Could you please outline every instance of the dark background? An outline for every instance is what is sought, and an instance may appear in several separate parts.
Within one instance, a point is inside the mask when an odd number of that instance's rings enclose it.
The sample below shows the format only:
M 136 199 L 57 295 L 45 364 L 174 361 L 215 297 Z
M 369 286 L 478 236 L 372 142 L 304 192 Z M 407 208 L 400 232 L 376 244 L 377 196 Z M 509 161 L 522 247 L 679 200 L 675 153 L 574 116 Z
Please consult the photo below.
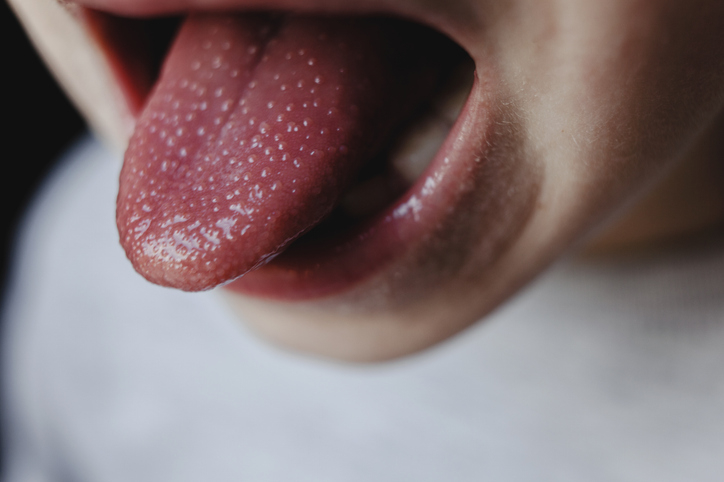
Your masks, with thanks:
M 3 98 L 0 111 L 3 117 L 2 138 L 2 173 L 0 177 L 2 198 L 0 205 L 0 277 L 0 292 L 4 293 L 9 269 L 12 265 L 12 252 L 16 228 L 29 202 L 56 159 L 71 142 L 85 130 L 82 119 L 65 97 L 41 61 L 9 7 L 4 1 L 0 1 L 2 11 L 0 28 L 4 39 L 2 53 L 3 60 L 1 73 Z

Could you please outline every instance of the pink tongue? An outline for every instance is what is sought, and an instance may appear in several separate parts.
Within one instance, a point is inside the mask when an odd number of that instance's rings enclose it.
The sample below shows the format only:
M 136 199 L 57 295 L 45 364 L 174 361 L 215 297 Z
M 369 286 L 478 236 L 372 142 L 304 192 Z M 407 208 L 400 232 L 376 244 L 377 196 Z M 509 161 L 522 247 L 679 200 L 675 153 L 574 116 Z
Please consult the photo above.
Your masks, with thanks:
M 376 154 L 396 128 L 431 91 L 439 76 L 440 40 L 423 29 L 392 21 L 323 19 L 256 16 L 206 15 L 187 18 L 166 60 L 162 75 L 140 118 L 127 150 L 120 180 L 117 219 L 122 245 L 137 271 L 154 283 L 192 291 L 207 289 L 233 279 L 264 263 L 328 214 L 363 164 Z

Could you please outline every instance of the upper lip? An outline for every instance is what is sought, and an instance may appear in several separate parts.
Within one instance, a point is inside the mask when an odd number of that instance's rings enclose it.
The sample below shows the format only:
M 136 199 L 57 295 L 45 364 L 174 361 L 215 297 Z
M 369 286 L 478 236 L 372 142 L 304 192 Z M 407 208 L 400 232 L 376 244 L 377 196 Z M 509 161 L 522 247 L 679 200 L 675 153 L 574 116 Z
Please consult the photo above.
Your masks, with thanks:
M 289 11 L 313 14 L 383 14 L 399 16 L 428 25 L 449 36 L 463 46 L 468 33 L 479 28 L 479 15 L 474 9 L 474 3 L 465 1 L 445 1 L 437 2 L 406 0 L 270 0 L 206 0 L 202 1 L 190 0 L 159 0 L 150 2 L 146 0 L 77 0 L 77 4 L 129 17 L 144 17 L 184 13 L 190 11 L 206 10 L 223 11 L 235 10 L 239 11 L 268 10 Z

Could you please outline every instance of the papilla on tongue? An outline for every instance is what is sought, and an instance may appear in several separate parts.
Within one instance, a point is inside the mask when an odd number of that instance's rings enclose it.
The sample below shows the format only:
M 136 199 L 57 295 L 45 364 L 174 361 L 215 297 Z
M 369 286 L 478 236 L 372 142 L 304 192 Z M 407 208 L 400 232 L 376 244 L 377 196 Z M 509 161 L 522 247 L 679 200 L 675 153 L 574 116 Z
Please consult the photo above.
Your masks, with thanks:
M 205 290 L 236 278 L 267 261 L 329 214 L 364 162 L 370 161 L 437 85 L 449 45 L 437 35 L 421 27 L 393 20 L 320 18 L 217 14 L 213 15 L 191 15 L 182 26 L 166 60 L 159 79 L 139 119 L 127 151 L 121 174 L 117 210 L 117 222 L 122 245 L 136 270 L 152 282 L 189 291 Z

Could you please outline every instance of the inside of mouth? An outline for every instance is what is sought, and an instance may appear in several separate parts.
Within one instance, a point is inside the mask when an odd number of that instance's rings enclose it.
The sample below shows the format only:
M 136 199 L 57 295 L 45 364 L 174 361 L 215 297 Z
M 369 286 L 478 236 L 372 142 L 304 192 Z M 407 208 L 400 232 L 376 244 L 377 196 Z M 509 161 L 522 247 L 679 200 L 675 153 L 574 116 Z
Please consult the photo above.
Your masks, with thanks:
M 139 115 L 159 73 L 169 47 L 184 17 L 176 16 L 149 18 L 134 18 L 124 17 L 88 8 L 82 8 L 80 11 L 84 22 L 104 53 L 117 80 L 128 108 L 135 117 Z
M 363 221 L 376 215 L 399 199 L 425 170 L 442 144 L 465 102 L 473 80 L 473 63 L 460 47 L 450 52 L 449 70 L 436 87 L 433 95 L 416 107 L 413 114 L 397 128 L 395 133 L 374 158 L 368 160 L 330 215 L 322 222 L 299 238 L 294 244 L 306 244 L 311 240 L 336 237 Z M 168 49 L 182 18 L 128 19 L 97 12 L 89 12 L 88 17 L 94 31 L 117 73 L 128 102 L 134 112 L 139 113 L 149 96 Z
M 298 240 L 297 244 L 310 244 L 322 238 L 328 238 L 346 231 L 383 211 L 404 195 L 424 173 L 443 144 L 459 115 L 472 88 L 474 67 L 470 58 L 461 49 L 455 63 L 427 103 L 420 105 L 410 121 L 405 124 L 382 151 L 380 155 L 366 166 L 329 217 Z

